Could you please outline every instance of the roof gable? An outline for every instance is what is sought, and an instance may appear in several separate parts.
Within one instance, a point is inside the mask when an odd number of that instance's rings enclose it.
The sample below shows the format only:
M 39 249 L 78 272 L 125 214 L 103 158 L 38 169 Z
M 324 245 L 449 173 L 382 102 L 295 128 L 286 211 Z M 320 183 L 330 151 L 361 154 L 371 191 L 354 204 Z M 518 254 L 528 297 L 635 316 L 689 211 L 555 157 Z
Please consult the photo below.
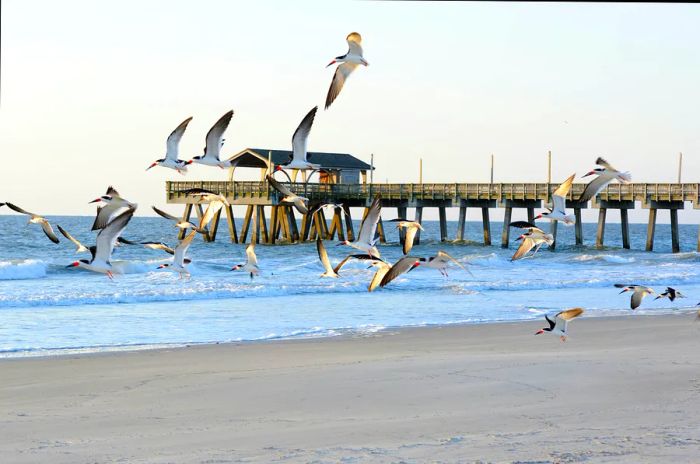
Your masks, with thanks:
M 259 148 L 248 148 L 229 158 L 228 160 L 237 161 L 236 167 L 265 167 L 269 156 L 273 164 L 278 165 L 287 163 L 292 157 L 292 150 L 275 150 Z M 333 169 L 346 170 L 350 169 L 361 170 L 367 170 L 372 169 L 370 165 L 350 154 L 344 153 L 308 152 L 307 156 L 307 160 L 312 163 L 321 165 L 322 169 Z

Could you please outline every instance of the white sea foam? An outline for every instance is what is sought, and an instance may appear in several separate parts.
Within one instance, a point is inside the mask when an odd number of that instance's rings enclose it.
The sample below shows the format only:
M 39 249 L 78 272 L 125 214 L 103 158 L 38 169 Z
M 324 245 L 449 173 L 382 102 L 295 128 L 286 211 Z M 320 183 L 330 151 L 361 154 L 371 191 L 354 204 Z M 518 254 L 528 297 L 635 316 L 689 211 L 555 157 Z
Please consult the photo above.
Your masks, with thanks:
M 47 265 L 45 262 L 38 260 L 28 259 L 24 260 L 0 261 L 0 280 L 36 279 L 46 277 Z

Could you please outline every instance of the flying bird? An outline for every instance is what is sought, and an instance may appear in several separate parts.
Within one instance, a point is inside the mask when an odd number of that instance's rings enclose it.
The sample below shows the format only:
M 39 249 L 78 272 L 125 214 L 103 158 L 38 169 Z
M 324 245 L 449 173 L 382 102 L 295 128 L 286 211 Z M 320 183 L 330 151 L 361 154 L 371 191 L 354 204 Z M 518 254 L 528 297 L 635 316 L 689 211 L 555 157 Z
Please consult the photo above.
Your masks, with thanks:
M 184 175 L 187 171 L 187 165 L 192 162 L 178 159 L 179 155 L 179 143 L 192 117 L 189 117 L 182 122 L 168 137 L 166 143 L 166 153 L 165 157 L 157 160 L 150 165 L 146 170 L 146 171 L 156 166 L 160 166 L 176 170 L 179 173 Z
M 196 204 L 209 203 L 215 201 L 219 201 L 223 202 L 225 206 L 230 206 L 230 204 L 224 195 L 216 193 L 212 191 L 206 189 L 200 188 L 193 188 L 175 192 L 187 196 L 199 197 Z
M 381 216 L 381 201 L 378 194 L 373 201 L 366 215 L 361 224 L 359 234 L 356 240 L 352 242 L 346 241 L 341 242 L 337 245 L 345 245 L 350 246 L 376 258 L 380 258 L 380 254 L 375 245 L 378 240 L 375 236 L 378 223 Z
M 443 251 L 438 251 L 437 255 L 432 257 L 426 258 L 419 258 L 423 266 L 427 268 L 437 269 L 443 276 L 448 277 L 447 271 L 449 262 L 454 262 L 458 266 L 469 273 L 470 271 L 466 268 L 454 258 L 450 256 L 450 255 Z
M 356 260 L 365 262 L 370 265 L 368 269 L 378 264 L 378 262 L 385 262 L 380 259 L 367 254 L 350 254 L 345 258 L 333 269 L 335 273 L 339 273 L 342 268 L 351 260 Z
M 347 36 L 346 40 L 349 47 L 348 52 L 344 55 L 335 58 L 325 67 L 328 67 L 336 63 L 340 63 L 336 69 L 333 79 L 327 94 L 325 105 L 325 109 L 328 109 L 334 101 L 342 89 L 346 80 L 356 67 L 360 65 L 368 66 L 368 62 L 363 57 L 363 52 L 361 44 L 362 39 L 359 33 L 353 32 Z
M 335 271 L 331 265 L 327 252 L 320 237 L 317 237 L 316 244 L 318 255 L 321 262 L 324 268 L 324 272 L 320 277 L 327 277 L 338 278 L 339 276 Z
M 405 228 L 405 234 L 403 246 L 403 254 L 406 255 L 409 253 L 412 248 L 414 240 L 418 230 L 424 231 L 424 230 L 420 223 L 400 218 L 389 220 L 389 222 L 397 222 L 397 229 Z
M 91 230 L 99 230 L 105 227 L 117 213 L 121 208 L 136 208 L 136 204 L 132 203 L 120 196 L 120 194 L 112 186 L 108 186 L 106 194 L 88 203 L 96 203 L 101 202 L 106 204 L 102 207 L 98 207 L 96 216 Z
M 613 180 L 617 180 L 621 183 L 631 183 L 631 176 L 629 172 L 621 172 L 612 167 L 606 160 L 601 157 L 597 157 L 595 164 L 601 167 L 598 167 L 583 176 L 597 175 L 597 178 L 588 183 L 578 200 L 579 202 L 583 202 L 591 200 L 594 197 L 607 185 Z
M 185 255 L 197 232 L 193 230 L 177 245 L 174 251 L 174 255 L 171 263 L 166 263 L 159 265 L 157 269 L 162 269 L 164 268 L 178 273 L 181 280 L 185 276 L 191 276 L 186 266 L 191 260 L 186 259 Z
M 223 145 L 223 135 L 227 128 L 233 116 L 233 110 L 230 110 L 221 117 L 208 132 L 206 138 L 206 144 L 204 150 L 204 154 L 199 156 L 194 156 L 188 163 L 192 163 L 213 166 L 217 166 L 222 169 L 231 167 L 231 161 L 220 161 L 220 152 Z
M 39 224 L 47 237 L 54 243 L 59 243 L 59 240 L 54 231 L 51 225 L 47 219 L 42 216 L 29 212 L 11 203 L 7 202 L 6 205 L 11 209 L 21 214 L 24 214 L 30 216 L 28 223 Z
M 554 237 L 550 234 L 546 233 L 529 222 L 523 221 L 516 221 L 509 224 L 509 226 L 523 229 L 527 231 L 519 236 L 516 240 L 522 240 L 521 244 L 512 257 L 511 262 L 525 257 L 529 251 L 535 248 L 535 250 L 530 257 L 535 255 L 543 244 L 550 246 L 554 243 Z
M 655 300 L 662 298 L 667 298 L 672 302 L 677 298 L 685 298 L 685 295 L 684 295 L 679 291 L 675 289 L 670 287 L 666 287 L 666 290 L 655 298 Z
M 314 107 L 303 119 L 295 131 L 292 138 L 292 144 L 293 152 L 288 163 L 282 165 L 278 165 L 274 170 L 281 170 L 283 167 L 289 169 L 300 169 L 304 170 L 313 169 L 320 169 L 321 165 L 311 163 L 307 161 L 307 141 L 318 107 Z
M 414 268 L 419 266 L 421 263 L 420 258 L 412 256 L 404 256 L 394 263 L 382 279 L 380 285 L 382 288 L 388 284 L 399 276 L 414 269 Z
M 554 221 L 561 221 L 568 225 L 574 224 L 575 220 L 573 216 L 566 214 L 566 198 L 571 188 L 575 175 L 574 173 L 561 184 L 558 187 L 552 194 L 552 208 L 547 208 L 550 210 L 540 213 L 535 219 L 545 218 Z
M 161 250 L 171 255 L 175 255 L 175 252 L 171 247 L 164 243 L 160 242 L 140 242 L 140 244 L 147 248 L 155 250 Z
M 541 329 L 534 334 L 537 335 L 547 332 L 556 335 L 560 336 L 561 341 L 565 342 L 568 334 L 567 331 L 568 322 L 573 319 L 581 315 L 585 311 L 581 308 L 573 308 L 557 313 L 555 316 L 554 320 L 550 319 L 546 314 L 545 318 L 549 324 L 549 327 Z
M 182 229 L 191 229 L 201 233 L 205 233 L 207 232 L 193 223 L 181 218 L 179 218 L 164 211 L 152 205 L 152 209 L 159 215 L 164 218 L 174 222 L 176 227 Z
M 258 275 L 260 271 L 258 265 L 257 258 L 254 250 L 255 246 L 252 242 L 246 247 L 247 262 L 243 264 L 239 264 L 232 267 L 231 271 L 243 270 L 245 272 L 249 273 L 252 281 L 254 276 Z
M 648 294 L 650 295 L 655 293 L 653 289 L 645 286 L 639 285 L 634 285 L 615 284 L 614 287 L 624 289 L 619 293 L 632 292 L 630 303 L 631 310 L 633 310 L 640 306 L 643 298 Z
M 90 248 L 92 255 L 92 259 L 76 261 L 66 267 L 77 267 L 86 269 L 95 272 L 106 274 L 110 279 L 114 277 L 112 271 L 116 270 L 110 261 L 113 250 L 119 236 L 123 231 L 133 216 L 136 209 L 135 207 L 131 207 L 117 216 L 98 232 L 96 240 L 96 246 Z
M 91 251 L 86 247 L 79 241 L 76 239 L 59 225 L 57 225 L 57 227 L 60 233 L 66 238 L 74 244 L 76 245 L 77 249 L 76 248 L 76 253 L 88 252 Z
M 308 213 L 308 209 L 307 204 L 309 200 L 294 193 L 287 187 L 276 180 L 272 176 L 268 174 L 266 178 L 271 186 L 276 190 L 284 196 L 279 202 L 288 202 L 293 203 L 295 207 L 300 213 L 304 214 Z

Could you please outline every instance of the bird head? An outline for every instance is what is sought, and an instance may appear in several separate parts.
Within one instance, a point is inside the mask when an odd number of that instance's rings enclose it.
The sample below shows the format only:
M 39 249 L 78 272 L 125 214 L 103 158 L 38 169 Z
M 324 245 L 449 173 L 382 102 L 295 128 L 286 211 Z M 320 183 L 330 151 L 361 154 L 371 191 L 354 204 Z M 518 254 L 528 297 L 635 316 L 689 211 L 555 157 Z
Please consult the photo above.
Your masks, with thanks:
M 590 171 L 586 174 L 581 177 L 586 177 L 591 175 L 600 174 L 605 170 L 602 168 L 595 168 L 594 170 Z
M 535 331 L 535 335 L 538 335 L 544 333 L 544 329 L 541 329 L 536 332 Z
M 156 166 L 161 162 L 164 160 L 160 159 L 152 163 L 146 170 L 147 171 L 152 168 Z
M 86 260 L 78 260 L 80 261 L 75 261 L 72 263 L 66 266 L 66 268 L 78 267 L 82 264 L 88 264 L 90 263 Z
M 326 67 L 328 67 L 336 63 L 337 62 L 336 60 L 340 57 L 337 57 L 331 61 Z
M 111 201 L 111 197 L 106 195 L 104 195 L 94 200 L 89 202 L 89 204 L 91 203 L 95 203 L 103 201 L 106 202 Z
M 362 64 L 365 66 L 369 66 L 369 64 L 363 57 L 362 62 Z
M 160 265 L 156 268 L 158 269 L 161 269 L 169 267 L 170 265 L 169 263 L 165 263 Z
M 231 271 L 235 271 L 241 268 L 242 266 L 243 265 L 239 264 L 234 266 L 229 270 Z
M 625 288 L 618 294 L 621 294 L 626 292 L 630 290 L 630 289 L 626 287 L 627 288 Z

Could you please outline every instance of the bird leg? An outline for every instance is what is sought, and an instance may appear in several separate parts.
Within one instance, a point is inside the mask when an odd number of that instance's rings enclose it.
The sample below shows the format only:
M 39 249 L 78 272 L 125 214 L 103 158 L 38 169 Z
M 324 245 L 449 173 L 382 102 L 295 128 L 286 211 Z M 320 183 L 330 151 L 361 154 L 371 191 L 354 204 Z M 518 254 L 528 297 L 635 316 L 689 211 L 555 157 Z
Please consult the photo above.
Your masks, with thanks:
M 563 342 L 566 342 L 566 336 L 560 336 L 560 340 Z
M 113 275 L 111 271 L 107 271 L 106 275 L 107 275 L 110 280 L 113 280 Z

